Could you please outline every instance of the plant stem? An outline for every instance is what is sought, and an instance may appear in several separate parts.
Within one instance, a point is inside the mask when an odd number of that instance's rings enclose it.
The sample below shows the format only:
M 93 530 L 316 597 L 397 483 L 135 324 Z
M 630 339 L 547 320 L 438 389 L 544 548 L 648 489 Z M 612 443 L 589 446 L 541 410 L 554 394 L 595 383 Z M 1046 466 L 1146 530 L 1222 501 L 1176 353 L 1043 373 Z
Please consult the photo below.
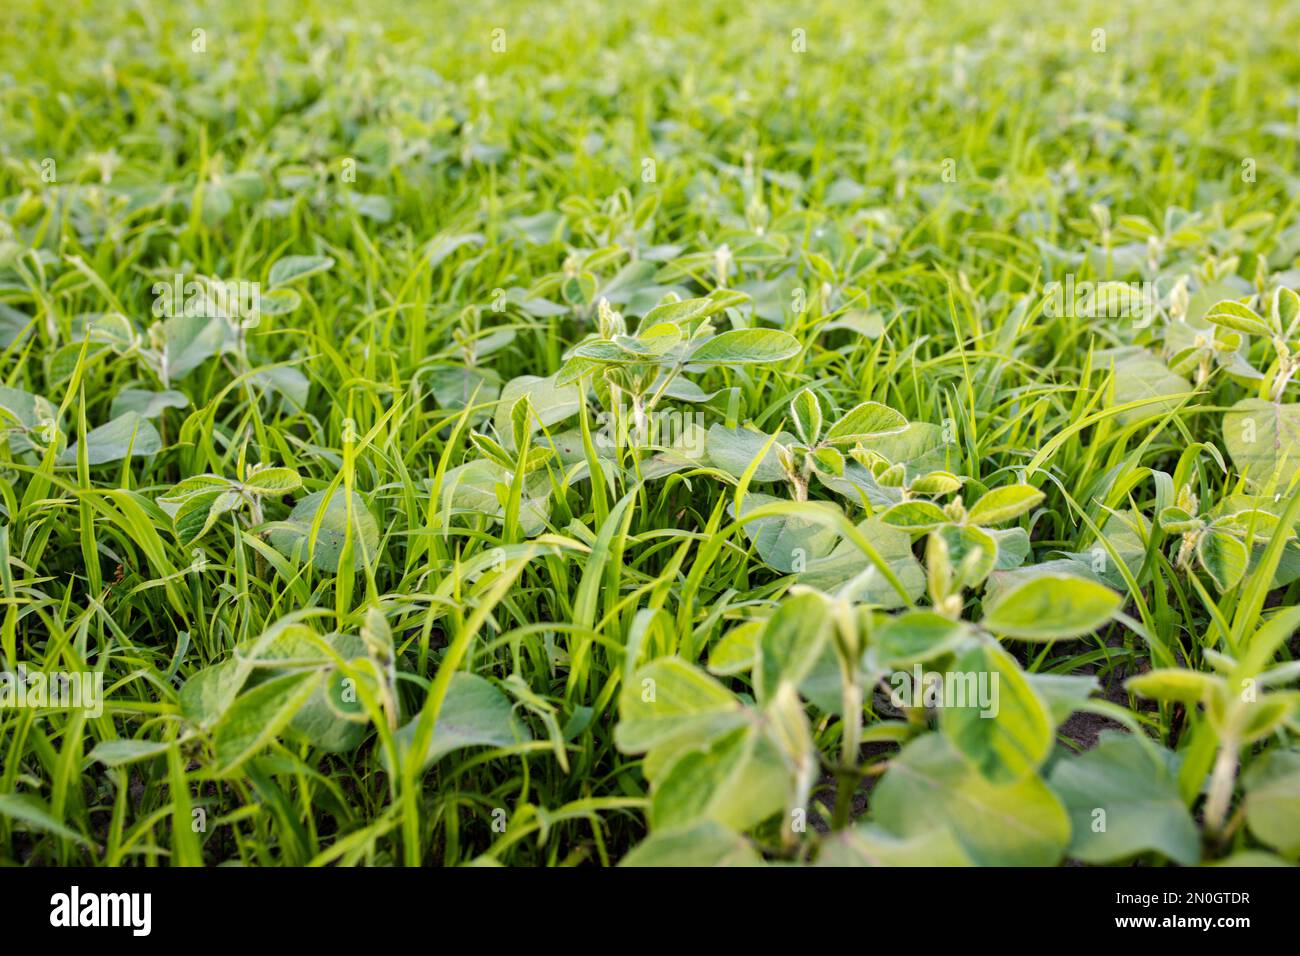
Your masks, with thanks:
M 1214 765 L 1205 810 L 1204 822 L 1207 835 L 1217 838 L 1220 834 L 1230 805 L 1237 770 L 1239 745 L 1234 736 L 1223 739 Z
M 847 824 L 853 796 L 856 789 L 858 753 L 860 746 L 862 707 L 862 689 L 852 675 L 843 673 L 842 707 L 843 711 L 842 722 L 843 731 L 840 770 L 837 774 L 837 793 L 832 822 L 833 829 L 841 829 Z

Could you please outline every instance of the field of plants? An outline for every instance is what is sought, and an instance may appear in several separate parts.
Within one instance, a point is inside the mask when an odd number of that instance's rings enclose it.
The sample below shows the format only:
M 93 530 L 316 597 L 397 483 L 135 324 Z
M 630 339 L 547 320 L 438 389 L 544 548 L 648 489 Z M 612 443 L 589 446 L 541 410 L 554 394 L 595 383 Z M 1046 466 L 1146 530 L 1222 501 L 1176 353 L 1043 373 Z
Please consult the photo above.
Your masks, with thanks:
M 373 2 L 196 3 L 5 0 L 0 18 L 0 863 L 49 866 L 558 865 L 1287 865 L 1300 859 L 1300 17 L 1297 4 L 952 2 Z

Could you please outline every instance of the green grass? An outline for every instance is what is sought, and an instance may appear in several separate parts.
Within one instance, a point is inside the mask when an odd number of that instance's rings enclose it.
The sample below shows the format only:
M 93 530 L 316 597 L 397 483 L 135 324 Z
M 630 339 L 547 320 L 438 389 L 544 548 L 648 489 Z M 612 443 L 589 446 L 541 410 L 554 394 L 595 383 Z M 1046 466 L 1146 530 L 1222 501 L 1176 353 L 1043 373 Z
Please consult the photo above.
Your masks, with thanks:
M 0 669 L 103 674 L 104 709 L 0 706 L 0 862 L 50 865 L 573 864 L 758 862 L 985 864 L 1283 862 L 1300 858 L 1300 724 L 1297 363 L 1300 257 L 1297 9 L 1284 3 L 994 4 L 687 3 L 437 4 L 117 4 L 12 0 L 0 16 L 0 423 Z M 160 302 L 175 279 L 259 284 L 262 308 L 186 316 Z M 1139 318 L 1052 299 L 1064 281 L 1149 283 L 1153 307 Z M 997 704 L 890 697 L 915 666 L 997 691 Z

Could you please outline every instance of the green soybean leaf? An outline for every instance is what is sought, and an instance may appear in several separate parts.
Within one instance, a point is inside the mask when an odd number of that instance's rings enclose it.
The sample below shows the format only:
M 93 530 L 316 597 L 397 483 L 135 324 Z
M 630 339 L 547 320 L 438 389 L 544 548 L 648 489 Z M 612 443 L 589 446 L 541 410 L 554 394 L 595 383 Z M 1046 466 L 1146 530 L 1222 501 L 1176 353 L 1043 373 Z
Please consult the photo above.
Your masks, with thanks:
M 828 554 L 837 542 L 836 532 L 822 523 L 800 514 L 784 514 L 753 519 L 744 525 L 744 533 L 764 563 L 783 573 L 794 573 L 806 569 L 812 561 Z M 752 491 L 743 501 L 742 513 L 747 514 L 761 507 L 784 500 Z M 834 505 L 824 502 L 806 502 L 808 509 L 829 512 L 839 512 Z M 728 513 L 734 513 L 734 506 L 728 506 Z
M 704 867 L 761 866 L 763 860 L 747 840 L 716 822 L 706 821 L 688 827 L 657 830 L 629 852 L 619 865 L 625 867 Z
M 1093 631 L 1105 624 L 1120 607 L 1122 602 L 1118 594 L 1097 582 L 1070 575 L 1051 574 L 1032 578 L 1000 594 L 986 611 L 981 625 L 1000 635 L 1032 641 L 1048 641 L 1076 637 Z
M 790 403 L 790 410 L 796 433 L 805 444 L 811 446 L 816 444 L 820 437 L 823 425 L 823 416 L 820 402 L 816 394 L 809 387 L 798 391 Z
M 1248 484 L 1262 491 L 1282 491 L 1288 488 L 1300 469 L 1300 404 L 1281 404 L 1254 399 L 1246 399 L 1236 404 L 1223 418 L 1222 428 L 1224 443 L 1235 466 L 1246 475 Z
M 759 641 L 766 622 L 760 621 L 749 621 L 731 628 L 711 649 L 707 667 L 711 673 L 721 676 L 729 676 L 750 671 L 758 659 Z
M 904 668 L 933 659 L 955 648 L 970 632 L 968 627 L 959 621 L 955 621 L 929 610 L 912 610 L 890 618 L 872 634 L 872 647 L 881 666 L 888 668 Z
M 324 272 L 332 268 L 335 262 L 332 257 L 315 255 L 310 256 L 292 255 L 277 260 L 270 268 L 268 280 L 272 289 L 302 280 L 310 276 Z
M 968 522 L 975 525 L 995 525 L 1012 519 L 1030 510 L 1042 501 L 1045 496 L 1041 491 L 1026 485 L 1012 485 L 991 490 L 984 495 L 969 508 L 967 518 Z
M 614 739 L 620 750 L 631 753 L 644 752 L 682 737 L 701 744 L 739 726 L 745 719 L 742 705 L 725 687 L 695 667 L 677 658 L 660 658 L 640 668 L 623 688 L 620 699 L 620 719 L 615 728 Z
M 1051 750 L 1054 726 L 1047 705 L 1036 692 L 1015 660 L 1002 647 L 982 643 L 961 654 L 943 675 L 943 706 L 940 712 L 940 727 L 950 744 L 970 762 L 984 778 L 994 783 L 1012 783 L 1034 773 L 1041 765 Z
M 755 675 L 755 688 L 758 701 L 764 702 L 771 700 L 781 682 L 798 685 L 810 672 L 821 653 L 828 635 L 828 619 L 825 599 L 815 593 L 806 593 L 786 598 L 766 622 L 760 637 L 758 669 Z
M 887 524 L 913 533 L 925 532 L 949 523 L 951 520 L 940 507 L 928 501 L 913 500 L 902 502 L 889 508 L 882 516 L 882 521 Z
M 778 812 L 784 805 L 787 774 L 779 754 L 767 736 L 748 727 L 734 731 L 704 747 L 691 749 L 679 754 L 655 782 L 651 808 L 652 827 L 681 827 L 703 819 L 712 820 L 738 831 L 745 830 Z
M 1195 865 L 1200 859 L 1200 834 L 1179 792 L 1172 754 L 1163 752 L 1160 760 L 1145 746 L 1128 734 L 1104 732 L 1092 750 L 1056 762 L 1048 783 L 1065 805 L 1071 819 L 1072 840 L 1068 855 L 1081 861 L 1095 864 L 1119 862 L 1149 852 L 1157 852 L 1182 865 Z
M 705 341 L 691 353 L 688 360 L 694 364 L 746 364 L 783 361 L 799 353 L 802 347 L 794 337 L 783 331 L 768 329 L 738 329 L 725 332 Z
M 264 496 L 280 496 L 296 490 L 302 486 L 301 478 L 295 470 L 283 467 L 269 467 L 256 470 L 249 474 L 242 484 L 245 491 L 250 494 Z
M 714 423 L 708 430 L 706 441 L 706 452 L 709 459 L 718 468 L 738 478 L 762 452 L 770 436 L 747 428 L 728 428 Z M 777 444 L 781 442 L 783 435 L 778 435 L 777 440 L 763 457 L 753 475 L 753 480 L 761 482 L 781 481 L 786 475 L 779 462 Z M 794 436 L 783 436 L 792 441 Z
M 465 672 L 458 672 L 453 675 L 441 708 L 428 749 L 421 762 L 421 767 L 426 768 L 453 751 L 474 746 L 509 747 L 532 740 L 531 734 L 515 714 L 509 698 L 491 682 L 479 676 Z M 397 731 L 397 738 L 403 750 L 409 749 L 419 718 L 412 720 Z
M 1192 390 L 1191 384 L 1183 377 L 1170 370 L 1160 358 L 1140 349 L 1121 352 L 1109 355 L 1113 362 L 1113 395 L 1107 403 L 1108 409 L 1140 401 L 1149 403 L 1119 412 L 1114 416 L 1121 425 L 1128 425 L 1165 415 L 1177 407 L 1182 396 Z M 1099 358 L 1103 360 L 1109 356 L 1102 353 Z
M 175 743 L 167 741 L 155 741 L 131 739 L 101 740 L 90 752 L 89 757 L 108 767 L 122 766 L 153 758 L 165 753 Z
M 972 861 L 948 828 L 941 826 L 906 837 L 899 837 L 874 824 L 865 823 L 824 836 L 816 862 L 818 866 L 855 867 L 970 867 Z
M 162 375 L 165 383 L 178 381 L 200 366 L 207 360 L 225 350 L 230 345 L 231 337 L 229 322 L 197 315 L 187 315 L 181 314 L 165 320 L 162 324 L 164 338 Z
M 106 424 L 92 430 L 86 436 L 86 451 L 88 463 L 93 466 L 116 462 L 129 457 L 146 457 L 154 455 L 162 450 L 161 437 L 152 422 L 135 412 L 128 412 Z M 77 459 L 79 442 L 73 442 L 61 456 L 66 461 L 74 463 Z
M 844 444 L 851 445 L 888 435 L 902 433 L 908 426 L 906 419 L 892 408 L 876 402 L 865 402 L 850 410 L 830 427 L 825 436 L 825 441 L 832 444 Z
M 1300 749 L 1272 750 L 1249 768 L 1243 777 L 1246 823 L 1254 837 L 1288 859 L 1300 861 Z
M 1013 784 L 990 783 L 955 752 L 941 734 L 930 733 L 909 742 L 893 760 L 872 794 L 872 811 L 876 823 L 897 837 L 908 838 L 930 833 L 937 827 L 945 827 L 974 864 L 984 866 L 1052 866 L 1059 862 L 1070 841 L 1070 822 L 1063 804 L 1039 778 L 1032 774 Z
M 1266 336 L 1270 334 L 1270 328 L 1267 322 L 1250 308 L 1234 300 L 1224 300 L 1210 307 L 1204 317 L 1204 321 L 1232 330 L 1255 335 Z
M 110 419 L 116 419 L 128 413 L 135 413 L 147 419 L 159 418 L 167 408 L 183 409 L 189 405 L 189 398 L 179 391 L 167 390 L 159 392 L 128 388 L 122 390 L 114 397 L 110 411 Z
M 238 492 L 226 490 L 212 490 L 191 495 L 184 499 L 177 508 L 173 517 L 174 526 L 179 540 L 184 544 L 190 544 L 207 534 L 223 516 L 238 507 L 241 501 L 241 497 Z
M 1226 591 L 1236 586 L 1245 574 L 1249 558 L 1248 549 L 1242 540 L 1230 534 L 1207 530 L 1197 540 L 1196 551 L 1199 564 L 1214 581 L 1220 591 Z
M 535 431 L 544 426 L 548 428 L 576 414 L 580 404 L 580 394 L 577 385 L 556 385 L 554 377 L 521 376 L 509 381 L 501 391 L 494 416 L 494 427 L 503 442 L 513 442 L 513 428 L 511 422 L 511 413 L 520 399 L 528 397 L 533 413 L 530 419 L 530 430 Z
M 335 573 L 348 534 L 349 520 L 346 493 L 337 488 L 331 493 L 323 490 L 307 495 L 297 503 L 286 520 L 272 528 L 270 540 L 276 549 L 287 555 L 310 556 L 312 564 L 320 571 Z M 380 536 L 378 526 L 364 499 L 354 491 L 352 499 L 351 533 L 354 571 L 363 566 L 363 550 L 372 562 L 377 554 Z M 325 509 L 319 525 L 313 530 L 322 503 Z
M 229 776 L 247 760 L 270 743 L 293 718 L 297 711 L 314 693 L 324 674 L 319 670 L 284 674 L 266 681 L 241 694 L 225 712 L 212 731 L 217 764 L 214 770 L 217 776 Z
M 1126 680 L 1125 685 L 1127 689 L 1144 697 L 1160 700 L 1192 704 L 1208 700 L 1222 685 L 1222 679 L 1210 674 L 1179 668 L 1157 668 Z

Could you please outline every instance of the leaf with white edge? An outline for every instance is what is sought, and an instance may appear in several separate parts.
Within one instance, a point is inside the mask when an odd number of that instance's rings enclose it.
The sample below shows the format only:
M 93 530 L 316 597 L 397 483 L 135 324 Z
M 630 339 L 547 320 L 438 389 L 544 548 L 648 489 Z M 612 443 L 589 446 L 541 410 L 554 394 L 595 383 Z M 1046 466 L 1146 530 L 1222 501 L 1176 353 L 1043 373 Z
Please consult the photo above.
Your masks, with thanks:
M 689 299 L 657 305 L 644 315 L 640 324 L 647 328 L 657 324 L 666 323 L 682 324 L 714 314 L 718 309 L 712 299 L 705 297 Z
M 790 412 L 796 433 L 807 446 L 817 445 L 823 426 L 823 415 L 820 402 L 816 394 L 809 387 L 798 391 L 790 403 Z
M 1236 331 L 1259 336 L 1269 336 L 1271 331 L 1267 322 L 1250 308 L 1234 300 L 1224 300 L 1210 307 L 1204 317 L 1205 322 Z
M 1177 702 L 1190 705 L 1208 700 L 1223 687 L 1222 679 L 1211 674 L 1180 668 L 1157 668 L 1128 679 L 1124 684 L 1127 689 L 1143 697 L 1165 701 Z
M 679 658 L 668 657 L 653 661 L 636 671 L 631 682 L 624 685 L 620 699 L 620 718 L 614 733 L 615 744 L 625 753 L 637 753 L 684 739 L 694 743 L 705 743 L 741 725 L 746 719 L 743 707 L 733 694 L 713 678 Z
M 883 522 L 891 526 L 913 533 L 927 532 L 941 526 L 949 524 L 951 520 L 941 508 L 931 502 L 919 500 L 903 501 L 891 507 L 881 516 Z
M 931 660 L 954 649 L 971 631 L 963 622 L 953 620 L 929 610 L 912 610 L 889 618 L 873 633 L 871 647 L 879 666 L 891 669 L 900 669 Z
M 298 255 L 290 255 L 277 260 L 270 268 L 268 282 L 272 289 L 302 280 L 310 276 L 325 272 L 333 267 L 334 259 L 328 256 L 312 255 L 308 256 Z
M 982 626 L 1000 635 L 1030 641 L 1051 641 L 1077 637 L 1094 631 L 1106 623 L 1121 606 L 1122 600 L 1118 594 L 1097 582 L 1070 575 L 1051 574 L 1032 578 L 1004 592 L 986 609 Z
M 1274 293 L 1271 312 L 1272 326 L 1275 331 L 1280 333 L 1285 337 L 1292 337 L 1300 326 L 1300 294 L 1290 288 L 1283 286 L 1279 286 Z
M 1043 501 L 1045 496 L 1043 492 L 1028 485 L 1011 485 L 989 491 L 969 507 L 967 518 L 968 522 L 975 525 L 995 525 L 1013 519 L 1030 510 Z
M 242 484 L 244 491 L 250 494 L 262 496 L 282 496 L 298 489 L 302 484 L 301 478 L 297 472 L 289 467 L 264 467 L 250 472 Z
M 1213 580 L 1221 593 L 1238 585 L 1245 573 L 1249 559 L 1248 549 L 1242 540 L 1230 534 L 1207 530 L 1198 537 L 1196 548 L 1198 563 Z
M 961 488 L 964 480 L 960 477 L 944 471 L 935 471 L 918 477 L 910 484 L 910 493 L 919 494 L 944 495 L 953 493 Z
M 864 402 L 846 413 L 830 427 L 825 436 L 825 441 L 830 444 L 852 445 L 889 435 L 900 434 L 907 429 L 908 423 L 904 416 L 888 406 L 877 402 Z
M 693 364 L 714 364 L 723 365 L 779 362 L 798 354 L 802 348 L 798 340 L 786 332 L 770 329 L 737 329 L 724 332 L 706 341 L 691 352 L 687 361 Z

